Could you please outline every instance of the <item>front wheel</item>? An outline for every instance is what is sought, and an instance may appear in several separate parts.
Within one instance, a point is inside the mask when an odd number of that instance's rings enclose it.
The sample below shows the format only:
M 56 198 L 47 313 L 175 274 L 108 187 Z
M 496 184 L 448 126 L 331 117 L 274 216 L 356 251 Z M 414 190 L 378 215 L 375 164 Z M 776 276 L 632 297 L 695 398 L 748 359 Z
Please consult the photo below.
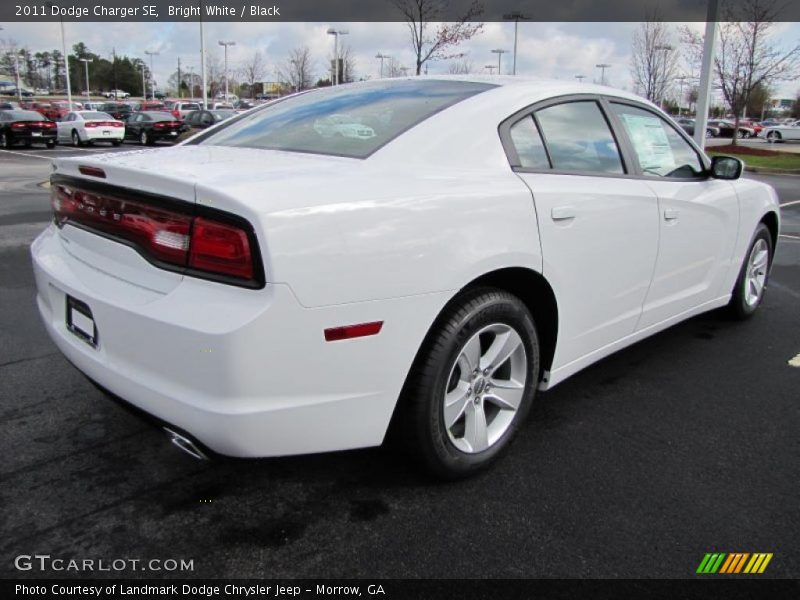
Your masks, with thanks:
M 709 139 L 714 137 L 714 133 L 713 130 L 709 129 L 707 129 L 705 135 L 706 138 Z
M 139 136 L 139 140 L 142 145 L 149 145 L 152 143 L 146 131 L 142 131 Z
M 782 137 L 780 133 L 776 131 L 772 131 L 767 134 L 767 141 L 772 143 L 780 141 Z
M 0 133 L 0 147 L 5 148 L 11 148 L 13 146 L 13 142 L 12 142 L 10 137 L 5 133 L 3 132 L 4 133 Z
M 735 318 L 746 319 L 753 315 L 762 302 L 766 289 L 773 252 L 773 244 L 770 232 L 766 225 L 762 223 L 757 228 L 748 250 L 738 278 L 728 307 Z
M 500 290 L 484 288 L 467 292 L 455 300 L 435 325 L 417 359 L 404 389 L 400 410 L 404 416 L 405 438 L 413 451 L 434 474 L 447 479 L 454 479 L 469 476 L 492 463 L 509 443 L 525 419 L 533 401 L 539 373 L 539 343 L 533 318 L 526 306 L 515 296 Z

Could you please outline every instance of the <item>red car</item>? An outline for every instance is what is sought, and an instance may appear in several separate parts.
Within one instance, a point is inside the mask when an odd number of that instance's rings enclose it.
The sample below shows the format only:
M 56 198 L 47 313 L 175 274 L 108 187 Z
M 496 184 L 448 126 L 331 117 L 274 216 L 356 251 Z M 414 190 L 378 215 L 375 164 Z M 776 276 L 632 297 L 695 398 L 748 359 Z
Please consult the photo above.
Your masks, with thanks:
M 59 121 L 67 114 L 73 111 L 82 110 L 83 106 L 79 103 L 73 101 L 70 108 L 70 102 L 64 101 L 58 101 L 51 103 L 50 108 L 43 110 L 42 114 L 49 119 L 53 121 Z
M 158 101 L 145 101 L 140 103 L 137 110 L 141 112 L 170 112 L 169 108 L 162 102 Z
M 751 119 L 740 119 L 740 123 L 754 130 L 757 137 L 764 128 L 758 121 Z
M 36 101 L 32 102 L 26 102 L 22 103 L 22 109 L 38 112 L 44 116 L 47 116 L 46 112 L 51 109 L 51 104 L 47 102 L 39 102 Z

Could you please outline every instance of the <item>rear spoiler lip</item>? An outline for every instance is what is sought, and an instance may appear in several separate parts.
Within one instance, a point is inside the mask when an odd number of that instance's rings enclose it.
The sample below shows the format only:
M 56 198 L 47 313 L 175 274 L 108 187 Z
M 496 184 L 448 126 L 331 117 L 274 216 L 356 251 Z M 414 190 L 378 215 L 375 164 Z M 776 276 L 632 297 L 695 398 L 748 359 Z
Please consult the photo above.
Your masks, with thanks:
M 65 185 L 81 190 L 122 198 L 193 217 L 204 217 L 218 222 L 231 224 L 244 230 L 247 234 L 253 260 L 254 279 L 244 280 L 166 263 L 153 258 L 142 252 L 132 242 L 77 222 L 67 222 L 72 226 L 77 227 L 130 247 L 135 250 L 148 262 L 159 268 L 187 276 L 213 281 L 243 288 L 257 290 L 262 289 L 266 286 L 265 271 L 257 236 L 251 222 L 240 215 L 192 202 L 177 199 L 162 195 L 98 181 L 55 173 L 50 176 L 51 191 L 59 185 Z

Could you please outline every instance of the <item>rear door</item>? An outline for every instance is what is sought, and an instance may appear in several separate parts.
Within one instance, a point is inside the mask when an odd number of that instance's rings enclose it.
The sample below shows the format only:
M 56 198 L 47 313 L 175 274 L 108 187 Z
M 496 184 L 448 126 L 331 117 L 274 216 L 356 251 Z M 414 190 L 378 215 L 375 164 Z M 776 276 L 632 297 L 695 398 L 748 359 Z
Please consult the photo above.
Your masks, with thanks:
M 538 105 L 513 117 L 500 127 L 513 168 L 532 191 L 539 224 L 545 276 L 553 287 L 558 303 L 560 333 L 552 370 L 559 369 L 632 334 L 639 319 L 655 265 L 658 247 L 658 208 L 656 196 L 643 180 L 628 176 L 630 169 L 623 157 L 600 99 L 589 96 L 576 96 Z
M 644 329 L 702 305 L 730 292 L 721 288 L 729 273 L 737 234 L 739 214 L 738 199 L 730 182 L 710 178 L 700 153 L 682 133 L 652 108 L 634 103 L 610 101 L 611 113 L 618 124 L 625 142 L 630 144 L 633 156 L 644 180 L 658 198 L 660 248 L 652 285 L 648 293 L 639 329 Z

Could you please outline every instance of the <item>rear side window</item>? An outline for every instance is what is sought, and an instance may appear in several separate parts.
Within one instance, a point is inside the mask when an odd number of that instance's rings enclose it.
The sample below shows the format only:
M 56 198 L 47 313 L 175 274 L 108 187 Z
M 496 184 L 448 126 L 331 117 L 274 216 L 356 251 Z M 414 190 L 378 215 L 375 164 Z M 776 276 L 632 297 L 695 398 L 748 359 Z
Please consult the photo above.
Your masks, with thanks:
M 661 117 L 648 111 L 632 106 L 613 103 L 613 109 L 619 117 L 632 144 L 641 169 L 645 175 L 676 178 L 697 178 L 703 175 L 704 167 L 697 153 L 687 141 Z
M 579 101 L 554 105 L 538 110 L 535 114 L 542 131 L 547 148 L 555 170 L 564 171 L 607 173 L 610 174 L 624 174 L 624 169 L 619 149 L 601 109 L 595 101 Z
M 491 84 L 459 81 L 409 80 L 405 81 L 379 81 L 321 89 L 287 98 L 230 123 L 197 143 L 229 146 L 259 148 L 364 158 L 412 127 L 447 107 L 495 86 Z
M 531 116 L 527 116 L 514 124 L 509 131 L 510 136 L 518 157 L 520 167 L 535 169 L 550 169 L 550 164 L 540 134 Z

